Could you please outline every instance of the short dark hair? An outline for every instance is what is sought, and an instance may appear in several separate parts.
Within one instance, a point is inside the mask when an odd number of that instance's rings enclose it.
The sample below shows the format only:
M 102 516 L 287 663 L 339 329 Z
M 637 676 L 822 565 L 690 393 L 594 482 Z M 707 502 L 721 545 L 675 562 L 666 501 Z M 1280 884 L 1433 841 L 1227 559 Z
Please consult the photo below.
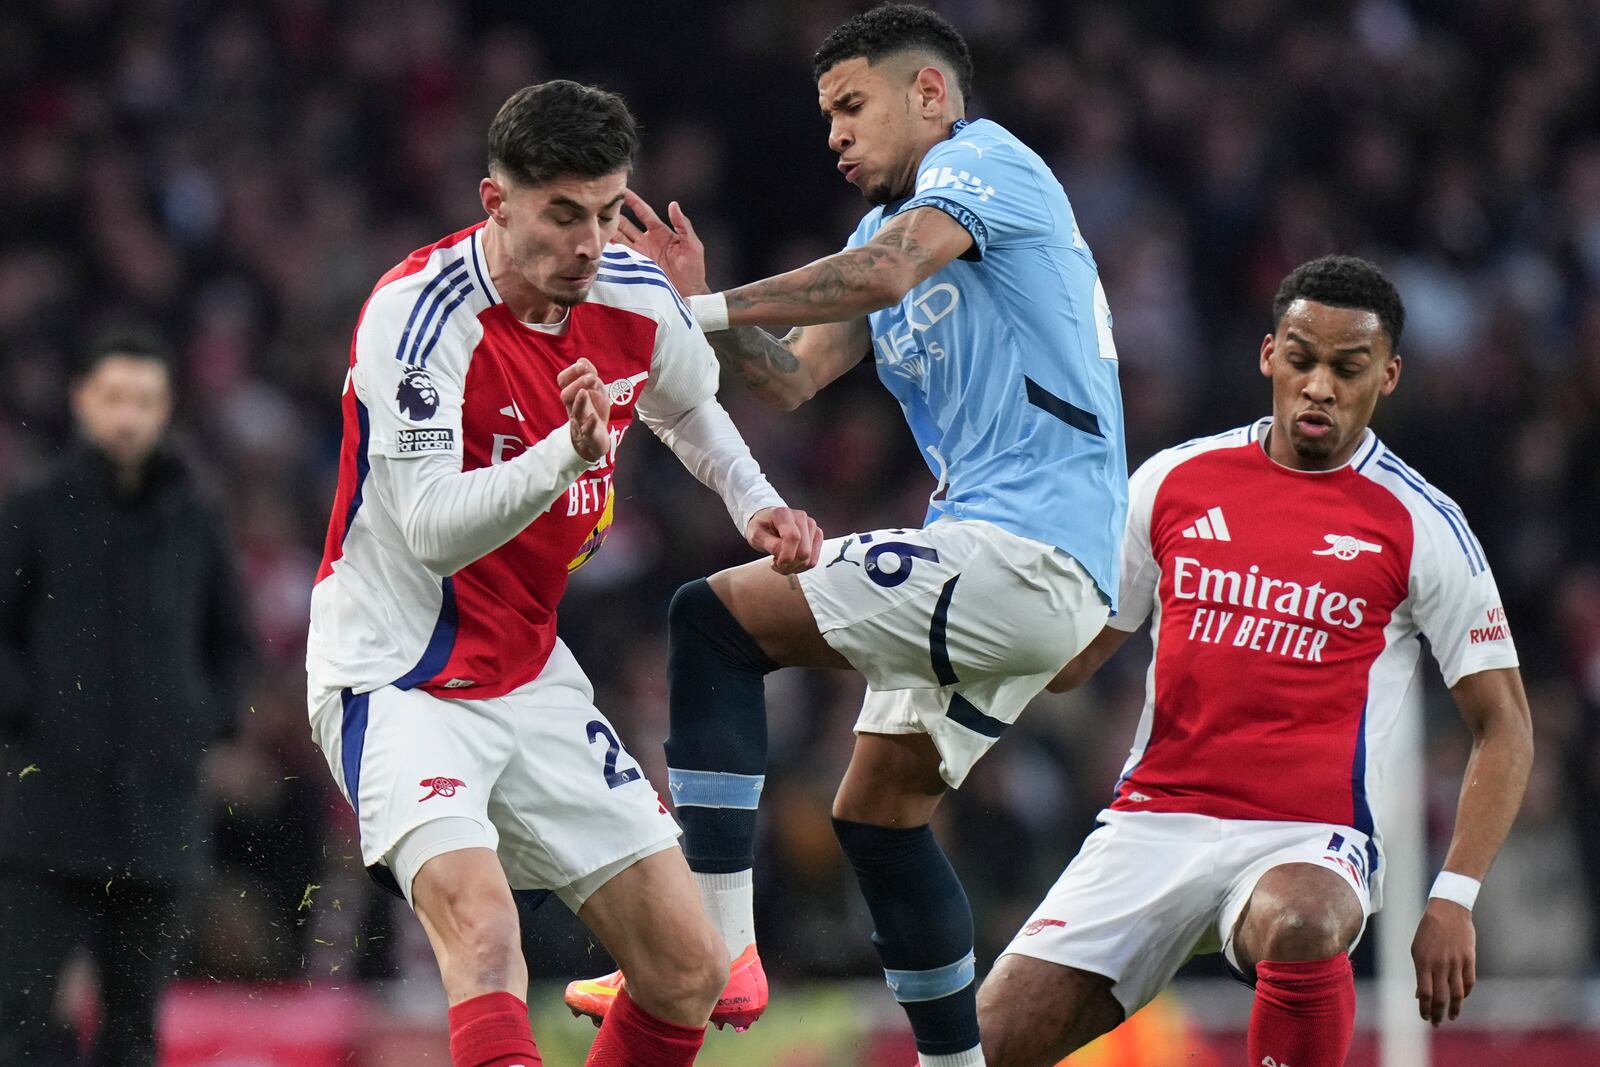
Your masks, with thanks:
M 166 374 L 170 382 L 173 377 L 173 365 L 171 353 L 155 333 L 144 327 L 122 324 L 102 332 L 93 341 L 75 367 L 74 377 L 79 380 L 89 378 L 108 359 L 115 357 L 131 358 L 158 364 Z
M 820 46 L 813 58 L 814 80 L 818 80 L 832 67 L 851 58 L 865 58 L 869 65 L 891 55 L 914 49 L 926 49 L 949 63 L 954 69 L 958 86 L 963 98 L 969 97 L 972 89 L 973 67 L 970 50 L 959 32 L 946 20 L 932 10 L 909 3 L 887 3 L 853 16 L 837 27 Z
M 542 184 L 566 175 L 593 180 L 632 167 L 638 144 L 637 125 L 623 98 L 613 92 L 567 80 L 552 80 L 518 89 L 501 107 L 488 130 L 488 169 L 525 184 Z
M 1336 307 L 1367 310 L 1377 315 L 1389 337 L 1393 348 L 1398 349 L 1404 325 L 1405 313 L 1403 302 L 1396 288 L 1376 265 L 1362 258 L 1345 255 L 1328 255 L 1307 262 L 1294 269 L 1281 283 L 1272 306 L 1274 330 L 1289 307 L 1298 298 Z

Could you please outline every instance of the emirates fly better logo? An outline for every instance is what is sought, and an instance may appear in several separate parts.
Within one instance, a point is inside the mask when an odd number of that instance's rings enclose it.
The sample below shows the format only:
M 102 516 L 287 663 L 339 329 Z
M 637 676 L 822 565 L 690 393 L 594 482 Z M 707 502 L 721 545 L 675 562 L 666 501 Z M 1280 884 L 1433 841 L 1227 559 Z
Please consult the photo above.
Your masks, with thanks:
M 464 788 L 465 784 L 462 780 L 441 776 L 422 779 L 418 784 L 431 790 L 417 802 L 422 803 L 436 796 L 450 797 L 454 795 L 459 788 Z

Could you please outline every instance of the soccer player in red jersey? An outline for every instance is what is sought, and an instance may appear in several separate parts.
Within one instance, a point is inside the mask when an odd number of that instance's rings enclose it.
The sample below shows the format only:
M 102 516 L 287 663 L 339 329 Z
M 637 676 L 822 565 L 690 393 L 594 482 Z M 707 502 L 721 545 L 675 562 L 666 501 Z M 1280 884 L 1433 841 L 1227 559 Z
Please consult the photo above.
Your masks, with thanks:
M 541 1061 L 529 1027 L 515 895 L 556 893 L 626 967 L 631 981 L 597 1037 L 587 1062 L 598 1067 L 672 1067 L 693 1062 L 711 1009 L 729 976 L 728 957 L 677 844 L 678 828 L 593 701 L 592 686 L 556 633 L 555 612 L 570 573 L 598 551 L 612 520 L 615 450 L 637 415 L 722 500 L 747 541 L 786 575 L 815 565 L 822 532 L 775 494 L 715 397 L 719 369 L 713 352 L 664 273 L 645 256 L 612 243 L 637 142 L 633 119 L 619 96 L 556 80 L 518 91 L 489 127 L 489 174 L 479 187 L 486 220 L 418 250 L 382 278 L 361 312 L 343 396 L 345 425 L 340 482 L 312 604 L 308 662 L 312 730 L 358 819 L 363 863 L 412 904 L 434 948 L 449 1004 L 454 1067 L 532 1067 Z
M 1122 562 L 1120 615 L 1051 684 L 1057 692 L 1079 685 L 1149 618 L 1155 651 L 1134 746 L 1101 823 L 997 963 L 978 996 L 984 1048 L 991 1067 L 1051 1065 L 1149 1002 L 1190 955 L 1218 952 L 1255 987 L 1248 1063 L 1317 1067 L 1343 1064 L 1353 1033 L 1355 995 L 1347 953 L 1380 903 L 1384 850 L 1373 816 L 1384 778 L 1387 740 L 1418 670 L 1424 634 L 1474 740 L 1449 851 L 1413 943 L 1420 1013 L 1435 1024 L 1456 1017 L 1475 980 L 1471 904 L 1520 806 L 1532 757 L 1531 725 L 1515 652 L 1493 575 L 1459 508 L 1385 447 L 1367 426 L 1378 401 L 1398 386 L 1404 310 L 1398 293 L 1376 267 L 1358 258 L 1330 256 L 1304 264 L 1285 278 L 1274 302 L 1274 331 L 1263 339 L 1259 367 L 1273 385 L 1273 415 L 1247 426 L 1160 452 L 1134 473 Z

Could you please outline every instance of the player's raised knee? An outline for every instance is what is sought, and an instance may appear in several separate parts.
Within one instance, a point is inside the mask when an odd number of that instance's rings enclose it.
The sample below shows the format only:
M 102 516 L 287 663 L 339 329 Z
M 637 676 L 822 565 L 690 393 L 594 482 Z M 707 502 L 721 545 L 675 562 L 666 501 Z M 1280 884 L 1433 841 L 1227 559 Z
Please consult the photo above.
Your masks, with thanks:
M 726 590 L 720 595 L 712 580 L 700 579 L 680 585 L 668 606 L 671 669 L 675 672 L 712 673 L 731 671 L 758 679 L 780 666 L 765 651 L 760 640 L 725 600 Z
M 1331 902 L 1310 898 L 1300 898 L 1283 903 L 1267 916 L 1261 940 L 1260 960 L 1295 961 L 1325 959 L 1336 955 L 1347 948 L 1352 937 L 1347 917 Z
M 672 632 L 676 634 L 697 630 L 702 626 L 707 606 L 706 597 L 715 599 L 716 595 L 704 578 L 684 583 L 676 590 L 669 603 L 668 618 Z
M 669 605 L 669 639 L 674 649 L 682 649 L 691 643 L 704 646 L 718 661 L 761 672 L 769 668 L 758 648 L 706 579 L 698 579 L 681 585 L 673 596 Z

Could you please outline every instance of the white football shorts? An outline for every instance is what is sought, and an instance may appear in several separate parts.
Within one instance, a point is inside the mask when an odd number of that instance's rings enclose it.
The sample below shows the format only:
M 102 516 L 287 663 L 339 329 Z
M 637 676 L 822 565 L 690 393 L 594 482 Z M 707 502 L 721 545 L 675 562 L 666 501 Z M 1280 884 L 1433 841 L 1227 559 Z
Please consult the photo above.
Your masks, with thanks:
M 818 566 L 797 576 L 823 637 L 868 679 L 869 689 L 855 730 L 859 733 L 929 733 L 941 754 L 941 776 L 958 788 L 972 767 L 1058 671 L 1099 633 L 1109 615 L 1106 601 L 1082 565 L 1053 546 L 1015 535 L 985 521 L 942 519 L 921 530 L 883 530 L 826 540 Z
M 1292 862 L 1328 867 L 1351 887 L 1361 904 L 1364 928 L 1373 911 L 1369 883 L 1375 854 L 1366 835 L 1350 827 L 1315 823 L 1219 819 L 1199 814 L 1105 811 L 1079 852 L 1002 955 L 1019 954 L 1102 975 L 1114 981 L 1112 992 L 1129 1017 L 1153 999 L 1191 956 L 1222 952 L 1236 973 L 1240 966 L 1232 945 L 1233 931 L 1258 881 L 1269 869 Z
M 409 902 L 412 877 L 431 856 L 468 846 L 495 849 L 514 890 L 551 890 L 576 911 L 595 890 L 632 863 L 677 844 L 678 827 L 604 715 L 594 707 L 592 685 L 560 640 L 539 677 L 503 697 L 476 700 L 450 699 L 386 686 L 361 695 L 338 689 L 311 694 L 311 728 L 341 790 L 357 814 L 363 864 L 389 867 Z

